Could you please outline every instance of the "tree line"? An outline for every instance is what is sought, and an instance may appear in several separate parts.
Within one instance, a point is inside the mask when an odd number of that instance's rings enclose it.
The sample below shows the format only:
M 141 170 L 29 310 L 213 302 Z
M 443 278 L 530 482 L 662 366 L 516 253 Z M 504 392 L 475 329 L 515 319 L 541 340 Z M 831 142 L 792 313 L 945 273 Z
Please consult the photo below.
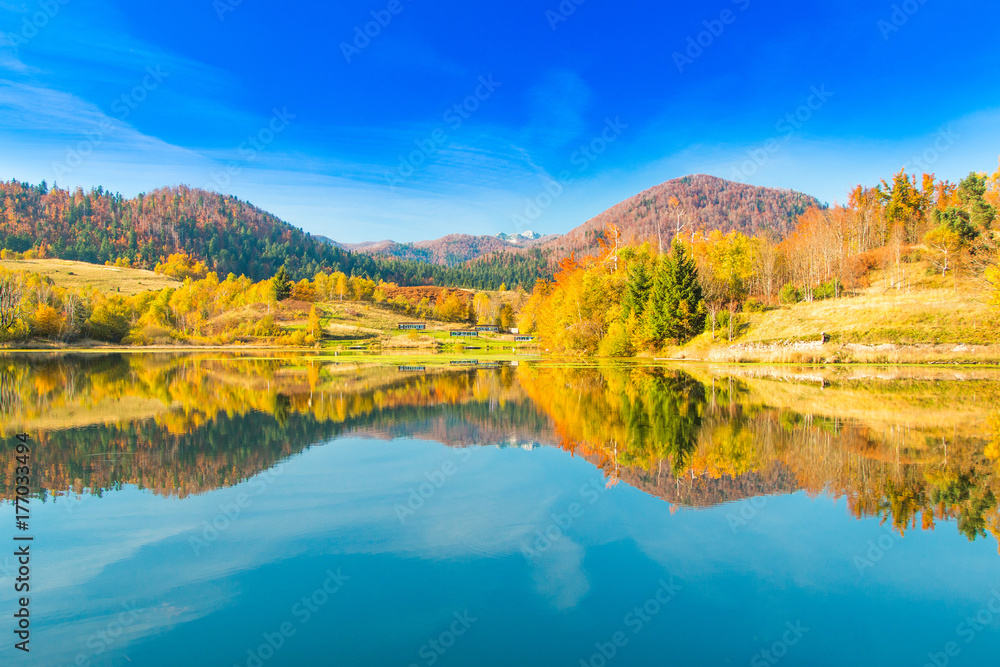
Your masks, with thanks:
M 479 292 L 433 287 L 403 288 L 396 284 L 338 272 L 319 272 L 310 279 L 292 280 L 292 274 L 282 266 L 274 277 L 256 282 L 246 276 L 230 274 L 223 280 L 203 263 L 185 254 L 173 254 L 157 265 L 155 271 L 182 280 L 177 286 L 130 295 L 113 292 L 106 293 L 95 288 L 69 289 L 55 285 L 52 279 L 35 272 L 10 271 L 0 267 L 0 342 L 39 339 L 68 342 L 91 340 L 117 344 L 148 345 L 180 342 L 198 344 L 265 343 L 283 345 L 314 345 L 323 338 L 323 319 L 328 309 L 321 304 L 336 302 L 367 303 L 410 316 L 440 321 L 491 324 L 507 330 L 514 325 L 514 308 L 528 297 L 522 290 Z M 309 306 L 306 328 L 291 329 L 279 325 L 276 316 L 283 303 L 288 301 Z

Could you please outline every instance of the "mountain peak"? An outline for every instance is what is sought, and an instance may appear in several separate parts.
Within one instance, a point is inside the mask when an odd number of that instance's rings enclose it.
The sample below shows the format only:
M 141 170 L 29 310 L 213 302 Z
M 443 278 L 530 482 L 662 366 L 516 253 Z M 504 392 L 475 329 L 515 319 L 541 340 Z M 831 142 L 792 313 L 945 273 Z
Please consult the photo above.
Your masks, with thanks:
M 496 234 L 496 238 L 498 238 L 509 243 L 517 244 L 525 240 L 537 240 L 543 236 L 540 234 L 529 230 L 513 234 L 500 233 Z

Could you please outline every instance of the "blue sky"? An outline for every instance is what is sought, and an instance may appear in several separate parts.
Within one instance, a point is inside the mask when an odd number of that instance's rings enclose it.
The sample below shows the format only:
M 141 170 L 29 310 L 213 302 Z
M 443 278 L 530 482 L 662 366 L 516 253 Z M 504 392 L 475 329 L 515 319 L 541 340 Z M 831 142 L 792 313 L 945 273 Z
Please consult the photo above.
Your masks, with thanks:
M 484 4 L 443 0 L 343 0 L 334 6 L 292 0 L 278 4 L 247 0 L 153 0 L 141 3 L 112 0 L 0 0 L 0 177 L 89 188 L 98 185 L 130 195 L 181 182 L 238 195 L 309 231 L 343 241 L 429 239 L 449 233 L 563 232 L 646 187 L 689 173 L 706 173 L 760 185 L 798 189 L 830 202 L 843 201 L 850 186 L 887 177 L 904 165 L 956 180 L 971 170 L 994 170 L 1000 150 L 1000 50 L 995 37 L 1000 7 L 986 3 L 909 0 L 903 3 L 845 0 L 821 5 L 741 0 L 684 3 L 528 0 Z

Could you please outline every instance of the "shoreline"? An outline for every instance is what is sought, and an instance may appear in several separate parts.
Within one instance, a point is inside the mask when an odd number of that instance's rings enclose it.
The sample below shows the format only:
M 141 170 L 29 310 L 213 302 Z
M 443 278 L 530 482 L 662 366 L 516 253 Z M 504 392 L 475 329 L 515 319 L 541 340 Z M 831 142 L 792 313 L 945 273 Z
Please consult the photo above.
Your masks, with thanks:
M 1000 366 L 1000 344 L 930 343 L 907 344 L 889 343 L 840 343 L 813 341 L 784 342 L 748 342 L 687 349 L 679 348 L 670 349 L 669 359 L 674 362 L 699 361 L 710 363 L 806 365 L 941 365 Z
M 741 343 L 725 346 L 668 349 L 660 356 L 638 356 L 621 358 L 542 354 L 522 355 L 531 359 L 660 364 L 702 364 L 794 366 L 901 366 L 1000 367 L 1000 345 L 932 344 L 844 344 L 816 342 L 760 343 Z M 47 344 L 34 347 L 0 347 L 0 354 L 33 354 L 170 353 L 225 352 L 229 353 L 254 352 L 289 353 L 337 357 L 368 357 L 372 359 L 399 357 L 466 357 L 471 355 L 460 351 L 432 352 L 423 348 L 407 351 L 392 349 L 371 351 L 265 345 L 177 345 L 141 346 L 96 344 L 92 345 L 59 345 Z M 477 349 L 476 355 L 487 357 L 508 357 L 512 355 Z

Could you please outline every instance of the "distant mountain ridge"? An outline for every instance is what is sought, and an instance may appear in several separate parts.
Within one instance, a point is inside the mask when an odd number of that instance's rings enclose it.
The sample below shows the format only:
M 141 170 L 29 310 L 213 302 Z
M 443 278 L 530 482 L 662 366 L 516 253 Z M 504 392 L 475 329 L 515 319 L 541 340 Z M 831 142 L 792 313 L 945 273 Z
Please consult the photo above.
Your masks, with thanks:
M 532 231 L 514 235 L 500 234 L 493 236 L 482 235 L 452 234 L 437 239 L 406 243 L 399 243 L 391 240 L 357 243 L 342 243 L 337 245 L 350 251 L 391 257 L 398 259 L 422 261 L 447 266 L 460 264 L 499 252 L 531 248 L 555 239 L 557 235 L 543 236 Z
M 496 235 L 496 237 L 510 243 L 519 244 L 525 241 L 531 241 L 540 239 L 543 235 L 529 230 L 523 232 L 512 234 L 500 233 Z

